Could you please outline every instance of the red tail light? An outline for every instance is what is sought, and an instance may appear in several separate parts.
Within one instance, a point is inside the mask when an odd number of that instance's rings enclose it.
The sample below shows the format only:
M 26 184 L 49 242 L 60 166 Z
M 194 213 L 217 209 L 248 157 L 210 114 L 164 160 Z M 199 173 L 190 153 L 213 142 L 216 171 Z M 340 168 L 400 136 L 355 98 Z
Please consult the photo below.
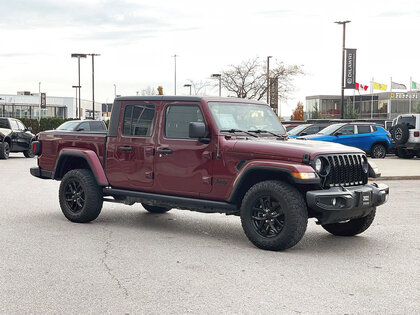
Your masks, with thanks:
M 414 137 L 419 137 L 420 136 L 420 132 L 418 131 L 414 131 Z
M 31 150 L 34 155 L 40 155 L 41 153 L 41 143 L 38 141 L 33 141 L 31 145 Z

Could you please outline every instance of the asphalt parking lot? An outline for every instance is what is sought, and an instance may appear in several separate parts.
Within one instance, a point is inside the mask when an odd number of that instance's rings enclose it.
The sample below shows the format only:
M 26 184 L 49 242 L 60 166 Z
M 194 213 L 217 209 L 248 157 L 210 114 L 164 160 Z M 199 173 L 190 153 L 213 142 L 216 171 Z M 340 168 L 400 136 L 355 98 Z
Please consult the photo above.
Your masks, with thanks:
M 29 167 L 36 165 L 36 159 L 26 159 L 20 154 L 12 154 L 9 160 L 0 160 L 0 253 L 0 314 L 45 313 L 73 314 L 78 313 L 153 314 L 216 313 L 277 314 L 281 313 L 334 314 L 415 314 L 420 310 L 420 243 L 418 235 L 420 224 L 420 180 L 385 181 L 391 188 L 390 202 L 378 209 L 374 223 L 364 234 L 351 238 L 333 237 L 310 220 L 304 239 L 292 249 L 284 252 L 268 252 L 257 249 L 245 237 L 238 218 L 216 214 L 203 214 L 186 211 L 174 210 L 162 215 L 149 214 L 139 205 L 129 206 L 106 203 L 98 220 L 88 224 L 76 224 L 68 222 L 61 213 L 58 202 L 58 182 L 36 179 L 29 174 Z

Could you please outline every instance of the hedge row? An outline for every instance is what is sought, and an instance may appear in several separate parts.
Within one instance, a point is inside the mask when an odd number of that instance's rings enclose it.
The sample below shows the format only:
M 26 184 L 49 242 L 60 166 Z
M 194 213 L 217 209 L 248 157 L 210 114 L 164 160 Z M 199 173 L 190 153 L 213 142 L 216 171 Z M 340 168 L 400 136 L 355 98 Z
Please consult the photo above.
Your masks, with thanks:
M 73 120 L 73 119 L 51 118 L 41 118 L 40 122 L 36 119 L 23 118 L 19 118 L 23 123 L 26 127 L 31 127 L 32 129 L 32 133 L 36 134 L 39 132 L 47 130 L 51 130 L 56 128 L 66 121 Z

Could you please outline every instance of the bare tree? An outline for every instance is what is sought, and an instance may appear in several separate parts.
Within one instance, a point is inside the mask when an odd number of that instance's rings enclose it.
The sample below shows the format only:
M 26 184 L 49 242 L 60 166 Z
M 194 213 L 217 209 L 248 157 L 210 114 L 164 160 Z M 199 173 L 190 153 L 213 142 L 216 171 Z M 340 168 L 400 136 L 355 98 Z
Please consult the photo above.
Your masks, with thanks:
M 157 93 L 157 89 L 154 88 L 150 86 L 147 87 L 141 90 L 141 95 L 143 96 L 147 96 L 156 95 Z
M 233 93 L 235 97 L 261 100 L 266 98 L 267 90 L 267 82 L 266 63 L 261 61 L 257 56 L 255 58 L 244 61 L 237 65 L 230 65 L 227 70 L 222 71 L 222 78 L 221 76 L 222 85 L 226 90 Z M 293 91 L 293 79 L 298 75 L 304 73 L 301 66 L 295 65 L 285 66 L 282 62 L 278 62 L 270 71 L 270 78 L 278 80 L 279 99 L 286 99 L 291 91 Z
M 192 94 L 195 95 L 206 95 L 206 88 L 210 86 L 210 84 L 209 82 L 205 80 L 206 81 L 199 80 L 201 81 L 194 81 L 190 79 L 187 79 L 188 83 L 191 84 L 192 90 Z

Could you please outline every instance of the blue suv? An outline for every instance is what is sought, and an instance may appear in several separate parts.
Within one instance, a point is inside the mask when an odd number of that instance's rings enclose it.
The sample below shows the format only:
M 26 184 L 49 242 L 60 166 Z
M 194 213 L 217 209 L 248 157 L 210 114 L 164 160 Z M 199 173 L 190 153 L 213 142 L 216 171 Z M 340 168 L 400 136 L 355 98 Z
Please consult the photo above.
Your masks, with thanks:
M 386 154 L 391 146 L 391 135 L 383 128 L 371 123 L 359 123 L 344 123 L 334 124 L 322 129 L 319 133 L 300 137 L 297 139 L 303 139 L 325 141 L 333 142 L 355 147 L 359 148 L 367 152 L 373 158 L 385 158 Z

